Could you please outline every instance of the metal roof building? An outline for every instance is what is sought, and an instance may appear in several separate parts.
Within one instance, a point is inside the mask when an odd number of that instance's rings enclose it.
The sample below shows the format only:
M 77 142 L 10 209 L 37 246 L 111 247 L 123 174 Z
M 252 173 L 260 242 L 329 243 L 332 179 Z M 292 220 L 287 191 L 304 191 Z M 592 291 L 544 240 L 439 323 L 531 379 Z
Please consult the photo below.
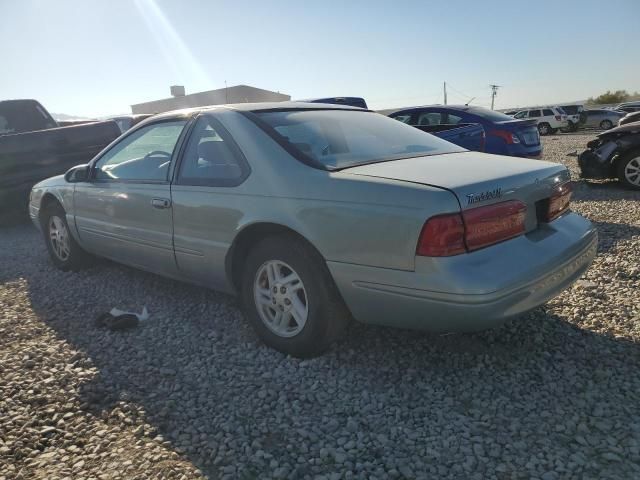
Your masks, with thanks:
M 131 105 L 132 114 L 154 114 L 178 109 L 211 105 L 229 104 L 238 103 L 250 103 L 271 102 L 288 101 L 292 98 L 288 95 L 244 85 L 238 85 L 225 88 L 185 95 L 184 87 L 178 86 L 172 86 L 171 91 L 172 97 L 158 100 Z

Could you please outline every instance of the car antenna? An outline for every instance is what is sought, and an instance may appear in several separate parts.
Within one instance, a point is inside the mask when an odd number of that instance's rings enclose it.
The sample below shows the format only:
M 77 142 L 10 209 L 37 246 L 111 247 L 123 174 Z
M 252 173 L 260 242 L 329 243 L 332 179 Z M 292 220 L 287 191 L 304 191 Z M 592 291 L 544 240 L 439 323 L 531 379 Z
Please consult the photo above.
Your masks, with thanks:
M 466 104 L 465 102 L 465 106 L 469 106 L 469 104 L 477 97 L 472 97 Z

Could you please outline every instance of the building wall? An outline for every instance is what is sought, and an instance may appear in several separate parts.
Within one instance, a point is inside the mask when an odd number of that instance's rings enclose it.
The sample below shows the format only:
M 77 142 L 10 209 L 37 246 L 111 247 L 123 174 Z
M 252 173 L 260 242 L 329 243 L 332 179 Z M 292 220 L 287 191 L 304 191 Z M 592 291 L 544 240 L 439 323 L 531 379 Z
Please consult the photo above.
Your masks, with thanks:
M 148 102 L 132 105 L 131 108 L 133 114 L 151 114 L 180 109 L 185 108 L 224 104 L 242 103 L 287 101 L 292 98 L 288 95 L 243 85 L 228 88 L 196 93 L 178 97 L 174 97 Z

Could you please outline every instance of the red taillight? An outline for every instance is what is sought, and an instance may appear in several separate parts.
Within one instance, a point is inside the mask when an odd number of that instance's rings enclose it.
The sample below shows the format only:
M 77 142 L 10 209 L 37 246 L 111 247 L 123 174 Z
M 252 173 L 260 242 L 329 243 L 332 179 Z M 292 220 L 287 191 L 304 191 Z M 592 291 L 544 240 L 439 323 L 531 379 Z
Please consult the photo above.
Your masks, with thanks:
M 557 121 L 561 121 L 562 117 L 560 115 L 556 115 L 555 118 Z
M 524 233 L 525 227 L 526 205 L 519 201 L 513 200 L 467 210 L 462 213 L 466 230 L 465 237 L 467 247 L 469 251 L 474 250 L 509 239 Z
M 556 193 L 549 198 L 547 214 L 546 215 L 546 222 L 550 222 L 569 210 L 572 191 L 572 186 L 571 182 L 567 182 L 556 188 Z
M 425 224 L 421 233 L 416 251 L 417 255 L 437 257 L 456 255 L 475 250 L 509 239 L 524 233 L 525 227 L 526 205 L 519 201 L 513 200 L 467 210 L 459 214 L 452 214 L 432 217 Z
M 513 139 L 513 135 L 511 132 L 504 130 L 493 130 L 488 133 L 492 135 L 502 138 L 507 144 L 512 144 L 514 143 Z
M 450 214 L 432 217 L 428 220 L 423 227 L 418 243 L 416 253 L 421 256 L 428 256 L 439 257 L 456 255 L 465 252 L 464 233 L 464 226 L 461 214 Z

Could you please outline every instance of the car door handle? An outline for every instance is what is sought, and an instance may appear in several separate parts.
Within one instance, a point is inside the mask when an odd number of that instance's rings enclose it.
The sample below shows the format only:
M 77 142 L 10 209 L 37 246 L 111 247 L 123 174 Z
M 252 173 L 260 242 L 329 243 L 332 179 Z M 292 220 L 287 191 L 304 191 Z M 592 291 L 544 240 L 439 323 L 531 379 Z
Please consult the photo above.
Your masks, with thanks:
M 171 200 L 164 198 L 152 198 L 151 203 L 154 208 L 161 209 L 165 209 L 170 207 L 171 205 Z

